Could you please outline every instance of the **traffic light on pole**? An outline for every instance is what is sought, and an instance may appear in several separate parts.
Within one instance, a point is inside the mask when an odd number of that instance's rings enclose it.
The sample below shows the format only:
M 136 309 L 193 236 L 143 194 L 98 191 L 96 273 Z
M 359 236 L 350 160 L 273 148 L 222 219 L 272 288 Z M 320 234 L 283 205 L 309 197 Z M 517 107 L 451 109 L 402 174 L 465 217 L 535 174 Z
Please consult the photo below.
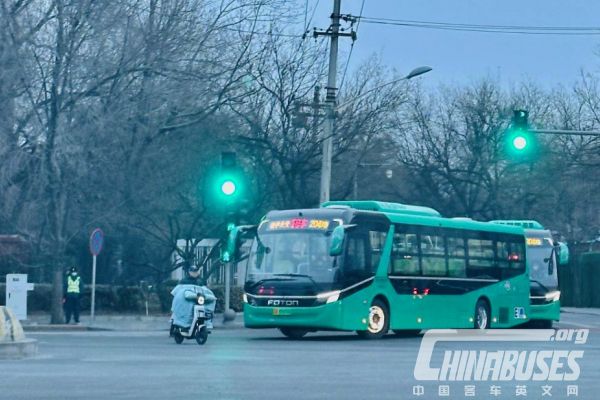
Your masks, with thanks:
M 225 151 L 221 153 L 221 169 L 217 175 L 217 179 L 215 179 L 215 186 L 213 189 L 216 193 L 222 205 L 229 207 L 235 207 L 237 202 L 239 202 L 244 190 L 244 175 L 241 168 L 237 165 L 236 154 L 233 152 Z
M 216 181 L 217 185 L 216 189 L 219 194 L 224 197 L 224 200 L 234 201 L 238 197 L 241 190 L 241 179 L 238 166 L 237 168 L 236 153 L 234 152 L 222 152 L 221 157 L 221 169 L 219 177 Z
M 512 159 L 524 160 L 530 158 L 536 152 L 537 142 L 535 136 L 530 131 L 528 120 L 528 111 L 522 110 L 514 110 L 511 124 L 505 135 L 505 145 L 507 156 Z

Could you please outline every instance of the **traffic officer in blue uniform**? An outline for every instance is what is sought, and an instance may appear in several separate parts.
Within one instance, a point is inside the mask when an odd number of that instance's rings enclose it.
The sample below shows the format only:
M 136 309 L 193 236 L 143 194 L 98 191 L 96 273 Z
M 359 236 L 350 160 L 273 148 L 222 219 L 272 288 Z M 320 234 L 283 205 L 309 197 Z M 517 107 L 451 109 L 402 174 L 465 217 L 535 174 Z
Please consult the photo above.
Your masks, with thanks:
M 81 294 L 83 290 L 83 284 L 81 278 L 78 274 L 76 268 L 72 267 L 69 272 L 64 283 L 63 297 L 64 309 L 65 307 L 66 324 L 69 324 L 71 320 L 72 315 L 76 324 L 79 324 L 79 303 Z

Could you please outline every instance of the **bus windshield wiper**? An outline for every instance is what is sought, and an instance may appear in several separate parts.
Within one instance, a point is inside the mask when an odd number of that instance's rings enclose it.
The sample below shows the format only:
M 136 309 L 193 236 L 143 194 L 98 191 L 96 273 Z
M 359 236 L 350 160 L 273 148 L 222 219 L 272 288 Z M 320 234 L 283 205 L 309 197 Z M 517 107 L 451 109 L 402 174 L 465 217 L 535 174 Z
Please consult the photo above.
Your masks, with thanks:
M 278 274 L 274 274 L 274 276 L 278 276 L 297 277 L 305 278 L 309 280 L 310 280 L 313 285 L 318 289 L 318 286 L 316 282 L 311 276 L 305 274 L 289 273 L 280 273 Z

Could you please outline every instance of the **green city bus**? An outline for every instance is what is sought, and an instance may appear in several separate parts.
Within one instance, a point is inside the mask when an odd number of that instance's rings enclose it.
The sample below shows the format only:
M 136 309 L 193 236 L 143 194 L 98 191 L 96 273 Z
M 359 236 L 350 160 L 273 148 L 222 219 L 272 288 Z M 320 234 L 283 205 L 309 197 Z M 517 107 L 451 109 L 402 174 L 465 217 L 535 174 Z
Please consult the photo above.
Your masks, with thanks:
M 530 287 L 530 320 L 532 327 L 551 328 L 554 321 L 560 321 L 560 296 L 558 276 L 558 265 L 567 264 L 569 255 L 566 244 L 554 241 L 551 231 L 545 229 L 539 222 L 528 220 L 498 220 L 490 222 L 507 225 L 520 226 L 525 229 L 526 243 L 526 256 L 529 267 Z
M 399 334 L 433 328 L 508 328 L 528 322 L 531 314 L 529 269 L 526 257 L 526 236 L 523 227 L 458 218 L 444 218 L 431 208 L 373 201 L 329 201 L 317 209 L 270 211 L 254 230 L 255 238 L 248 257 L 244 290 L 244 321 L 247 328 L 278 328 L 287 337 L 298 338 L 309 332 L 324 330 L 355 331 L 366 338 L 379 338 L 391 330 Z M 238 232 L 237 227 L 233 232 L 233 243 Z

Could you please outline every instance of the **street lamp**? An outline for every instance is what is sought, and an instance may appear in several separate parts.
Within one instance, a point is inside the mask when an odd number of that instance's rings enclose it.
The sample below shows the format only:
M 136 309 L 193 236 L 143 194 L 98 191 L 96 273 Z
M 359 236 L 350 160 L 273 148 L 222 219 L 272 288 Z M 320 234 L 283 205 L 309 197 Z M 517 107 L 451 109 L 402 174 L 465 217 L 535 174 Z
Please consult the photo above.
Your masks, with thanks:
M 432 68 L 427 66 L 420 66 L 410 71 L 406 76 L 383 84 L 369 90 L 339 106 L 335 106 L 335 97 L 332 102 L 328 102 L 328 106 L 326 112 L 326 122 L 324 131 L 323 152 L 321 175 L 320 196 L 320 202 L 322 203 L 330 200 L 331 173 L 333 144 L 334 120 L 337 112 L 342 110 L 350 104 L 383 87 L 394 84 L 400 81 L 411 79 L 424 74 L 432 70 Z
M 367 91 L 352 99 L 351 99 L 336 107 L 336 111 L 341 111 L 349 105 L 357 100 L 362 98 L 384 87 L 392 85 L 401 81 L 408 80 L 412 79 L 416 77 L 424 74 L 431 71 L 433 68 L 426 66 L 421 66 L 416 68 L 409 72 L 406 76 L 384 83 L 373 88 Z

